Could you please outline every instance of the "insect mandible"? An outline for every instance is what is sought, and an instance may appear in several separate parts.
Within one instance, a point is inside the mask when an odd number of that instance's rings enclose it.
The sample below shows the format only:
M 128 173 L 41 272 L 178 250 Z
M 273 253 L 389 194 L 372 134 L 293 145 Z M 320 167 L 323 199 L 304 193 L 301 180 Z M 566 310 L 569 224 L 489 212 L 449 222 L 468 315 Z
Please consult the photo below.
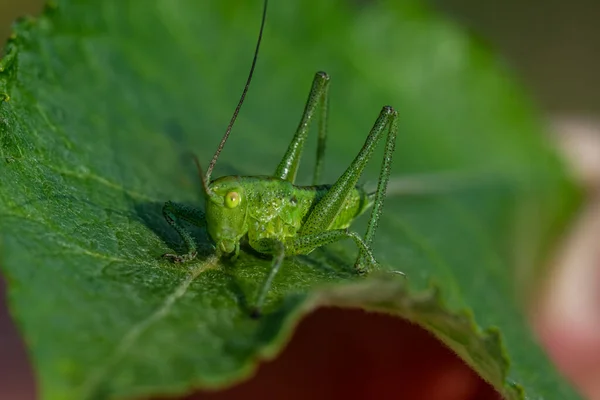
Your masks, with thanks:
M 163 254 L 174 262 L 185 262 L 193 260 L 197 254 L 196 244 L 190 233 L 183 226 L 183 222 L 206 228 L 219 256 L 230 254 L 238 255 L 242 240 L 260 254 L 273 255 L 271 269 L 260 289 L 252 315 L 259 316 L 274 278 L 282 265 L 285 256 L 308 254 L 317 248 L 344 239 L 352 239 L 358 248 L 355 270 L 362 275 L 377 267 L 377 262 L 371 251 L 371 245 L 382 211 L 388 185 L 398 126 L 397 112 L 390 106 L 383 107 L 362 148 L 350 165 L 334 184 L 318 185 L 321 173 L 326 140 L 329 76 L 324 72 L 316 72 L 300 123 L 286 152 L 272 176 L 224 176 L 211 181 L 212 171 L 227 140 L 248 90 L 256 64 L 266 18 L 268 0 L 264 0 L 261 24 L 251 69 L 243 92 L 226 131 L 211 161 L 205 175 L 196 157 L 196 164 L 202 183 L 205 200 L 205 212 L 167 201 L 163 208 L 163 214 L 168 223 L 178 232 L 188 249 L 186 254 Z M 294 184 L 309 126 L 316 113 L 319 118 L 317 156 L 312 186 L 299 186 Z M 376 146 L 386 136 L 384 156 L 375 192 L 367 192 L 357 183 Z M 350 223 L 370 208 L 371 214 L 366 232 L 363 238 L 349 230 Z

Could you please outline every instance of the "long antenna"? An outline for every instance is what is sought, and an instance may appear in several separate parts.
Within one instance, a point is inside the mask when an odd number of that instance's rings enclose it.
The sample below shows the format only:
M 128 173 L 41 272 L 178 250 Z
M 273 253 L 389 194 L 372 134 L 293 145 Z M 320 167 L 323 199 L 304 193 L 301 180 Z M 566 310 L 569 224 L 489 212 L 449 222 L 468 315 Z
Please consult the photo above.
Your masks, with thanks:
M 206 180 L 205 181 L 205 176 L 203 173 L 202 168 L 198 159 L 196 155 L 192 153 L 191 156 L 192 156 L 196 166 L 198 175 L 200 178 L 202 185 L 203 191 L 206 196 L 210 196 L 211 192 Z M 208 197 L 205 198 L 208 199 Z
M 264 3 L 261 24 L 254 56 L 248 78 L 244 89 L 238 104 L 229 123 L 226 131 L 207 169 L 205 181 L 210 184 L 210 179 L 213 169 L 222 150 L 229 136 L 235 121 L 243 103 L 251 82 L 256 64 L 263 33 L 266 17 L 268 0 L 264 0 Z

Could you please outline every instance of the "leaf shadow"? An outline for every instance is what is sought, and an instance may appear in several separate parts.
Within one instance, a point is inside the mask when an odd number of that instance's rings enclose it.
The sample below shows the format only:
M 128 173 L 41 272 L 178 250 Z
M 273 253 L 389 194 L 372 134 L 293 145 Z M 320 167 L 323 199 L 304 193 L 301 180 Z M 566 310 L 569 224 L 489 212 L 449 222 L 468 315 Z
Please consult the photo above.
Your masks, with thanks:
M 323 272 L 334 273 L 342 279 L 351 279 L 357 276 L 356 275 L 352 267 L 352 265 L 347 256 L 343 256 L 339 252 L 335 251 L 327 246 L 315 249 L 310 255 L 297 255 L 296 257 L 304 263 L 309 265 L 314 268 Z
M 162 213 L 162 208 L 165 203 L 153 201 L 137 201 L 130 198 L 133 210 L 138 219 L 149 229 L 169 248 L 178 253 L 184 253 L 187 251 L 183 241 L 175 229 L 168 224 Z M 207 249 L 212 247 L 205 230 L 190 224 L 186 224 L 186 228 L 191 234 L 197 246 L 200 253 L 204 254 Z M 190 206 L 188 203 L 184 205 Z
M 235 263 L 230 259 L 226 258 L 222 258 L 221 261 L 224 266 L 224 273 L 227 278 L 227 288 L 234 296 L 241 312 L 249 317 L 250 317 L 253 308 L 251 304 L 247 298 L 252 295 L 251 293 L 247 295 L 235 274 Z

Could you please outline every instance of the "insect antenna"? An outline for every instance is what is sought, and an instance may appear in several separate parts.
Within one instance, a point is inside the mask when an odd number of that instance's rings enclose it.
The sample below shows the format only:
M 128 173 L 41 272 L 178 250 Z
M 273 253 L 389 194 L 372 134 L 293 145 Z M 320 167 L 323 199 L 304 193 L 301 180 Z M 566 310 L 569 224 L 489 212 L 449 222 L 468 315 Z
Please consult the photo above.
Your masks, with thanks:
M 197 171 L 201 181 L 204 193 L 206 196 L 210 196 L 211 192 L 204 175 L 202 169 L 201 165 L 196 155 L 195 154 L 191 154 L 192 157 L 196 165 Z
M 245 86 L 238 104 L 235 109 L 226 131 L 209 165 L 207 170 L 205 179 L 203 181 L 203 185 L 210 182 L 210 178 L 214 167 L 221 152 L 229 136 L 235 121 L 243 103 L 251 82 L 256 64 L 263 33 L 266 17 L 268 0 L 264 0 L 261 24 L 257 42 L 251 67 Z

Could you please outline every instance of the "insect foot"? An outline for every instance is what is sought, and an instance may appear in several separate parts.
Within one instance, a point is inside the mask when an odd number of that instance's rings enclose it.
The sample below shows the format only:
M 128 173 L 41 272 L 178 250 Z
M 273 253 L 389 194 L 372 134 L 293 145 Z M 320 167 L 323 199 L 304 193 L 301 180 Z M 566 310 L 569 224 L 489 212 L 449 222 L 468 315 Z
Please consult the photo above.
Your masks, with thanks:
M 195 259 L 197 255 L 196 251 L 190 253 L 182 255 L 166 253 L 162 255 L 162 258 L 165 258 L 170 260 L 175 263 L 183 263 L 191 261 Z
M 357 261 L 357 262 L 354 267 L 358 275 L 364 276 L 369 274 L 373 269 L 377 269 L 377 263 L 373 266 L 369 266 L 363 262 Z

